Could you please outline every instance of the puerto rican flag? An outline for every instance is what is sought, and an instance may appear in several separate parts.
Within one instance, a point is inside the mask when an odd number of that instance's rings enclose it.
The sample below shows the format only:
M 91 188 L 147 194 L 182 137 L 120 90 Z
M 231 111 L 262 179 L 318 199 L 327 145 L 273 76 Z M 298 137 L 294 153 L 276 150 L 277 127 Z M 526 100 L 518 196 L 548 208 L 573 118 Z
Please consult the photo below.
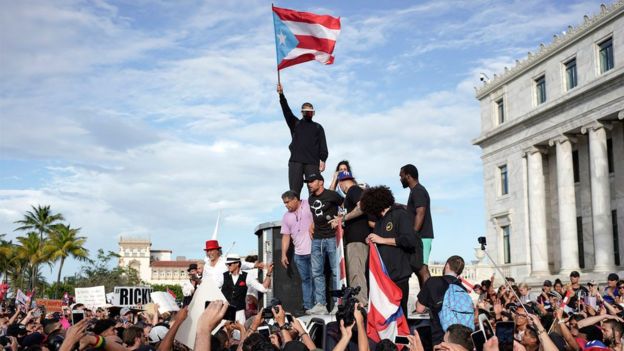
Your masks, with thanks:
M 340 32 L 340 18 L 324 15 L 319 15 L 307 12 L 301 12 L 272 6 L 275 31 L 277 60 L 278 70 L 294 65 L 312 60 L 318 61 L 324 64 L 332 64 L 334 60 L 333 53 L 336 41 Z
M 347 286 L 347 279 L 345 259 L 344 248 L 344 231 L 342 225 L 342 219 L 340 218 L 337 225 L 336 232 L 337 256 L 339 272 L 338 281 L 338 288 L 341 288 L 343 286 Z
M 367 336 L 376 342 L 386 339 L 393 341 L 396 335 L 410 335 L 409 328 L 404 312 L 401 307 L 402 291 L 392 280 L 389 276 L 377 248 L 376 244 L 370 244 L 369 261 L 369 276 L 370 280 L 369 301 L 367 320 Z

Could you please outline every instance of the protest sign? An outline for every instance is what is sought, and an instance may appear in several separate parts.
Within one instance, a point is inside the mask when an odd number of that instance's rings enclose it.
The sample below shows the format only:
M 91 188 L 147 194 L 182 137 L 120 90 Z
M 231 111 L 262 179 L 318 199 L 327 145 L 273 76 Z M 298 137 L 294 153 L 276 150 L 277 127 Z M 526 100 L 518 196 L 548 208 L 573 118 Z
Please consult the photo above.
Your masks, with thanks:
M 152 291 L 151 287 L 114 287 L 113 305 L 127 307 L 136 307 L 145 305 L 152 302 L 151 295 L 150 297 Z
M 175 337 L 176 340 L 181 343 L 194 350 L 194 346 L 198 321 L 205 308 L 205 302 L 208 301 L 227 301 L 226 300 L 220 289 L 211 281 L 205 281 L 204 283 L 199 285 L 188 308 L 189 309 L 188 316 L 181 325 Z M 215 328 L 215 333 L 219 328 L 219 327 Z
M 158 291 L 160 292 L 152 292 L 151 297 L 153 302 L 159 305 L 159 313 L 163 314 L 162 313 L 174 311 L 178 311 L 179 307 L 175 301 L 172 295 L 166 292 Z
M 28 305 L 29 301 L 30 301 L 30 297 L 23 293 L 21 289 L 18 289 L 16 294 L 15 299 L 16 305 Z
M 80 288 L 75 288 L 75 303 L 81 303 L 90 308 L 95 308 L 107 305 L 106 304 L 105 291 L 105 286 L 94 286 L 96 287 Z
M 63 301 L 59 299 L 37 299 L 36 301 L 36 305 L 39 306 L 43 306 L 45 309 L 46 313 L 61 312 L 62 312 Z

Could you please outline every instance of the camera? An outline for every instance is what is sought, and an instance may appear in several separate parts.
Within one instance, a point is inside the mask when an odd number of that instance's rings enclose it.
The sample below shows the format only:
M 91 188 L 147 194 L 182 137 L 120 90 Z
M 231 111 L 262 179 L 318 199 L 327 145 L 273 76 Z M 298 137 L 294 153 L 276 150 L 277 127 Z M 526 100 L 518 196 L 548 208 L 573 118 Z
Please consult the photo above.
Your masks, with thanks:
M 281 300 L 278 298 L 273 298 L 270 303 L 267 307 L 263 308 L 262 313 L 262 318 L 266 320 L 274 318 L 273 311 L 278 314 L 279 310 L 279 305 L 282 305 Z
M 359 287 L 347 287 L 343 286 L 341 290 L 337 290 L 331 291 L 332 297 L 337 297 L 342 299 L 338 306 L 336 315 L 336 319 L 339 324 L 341 320 L 344 320 L 344 326 L 351 325 L 355 322 L 354 314 L 355 308 L 355 304 L 359 301 L 354 297 L 360 292 L 361 288 Z M 365 311 L 360 306 L 360 311 L 365 315 Z
M 481 246 L 481 250 L 485 250 L 485 246 L 487 245 L 486 237 L 482 236 L 480 237 L 478 237 L 478 242 Z

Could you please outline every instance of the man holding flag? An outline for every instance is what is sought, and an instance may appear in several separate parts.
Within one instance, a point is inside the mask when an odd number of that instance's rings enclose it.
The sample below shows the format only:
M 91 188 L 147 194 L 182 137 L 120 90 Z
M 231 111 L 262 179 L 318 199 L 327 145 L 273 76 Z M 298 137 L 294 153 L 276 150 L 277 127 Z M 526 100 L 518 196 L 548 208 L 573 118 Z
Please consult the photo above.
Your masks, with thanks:
M 297 118 L 292 112 L 283 93 L 283 89 L 280 80 L 280 70 L 301 63 L 314 60 L 327 65 L 333 63 L 334 59 L 333 52 L 337 38 L 340 32 L 340 19 L 326 15 L 319 15 L 311 13 L 276 7 L 272 7 L 275 33 L 278 81 L 277 91 L 280 96 L 280 102 L 286 122 L 291 132 L 292 141 L 289 147 L 291 154 L 289 161 L 289 185 L 290 189 L 300 194 L 303 184 L 303 176 L 314 173 L 319 174 L 324 171 L 328 152 L 324 131 L 321 125 L 312 121 L 315 111 L 313 105 L 307 102 L 302 105 L 302 119 Z
M 370 280 L 369 299 L 368 330 L 368 336 L 377 341 L 386 338 L 393 340 L 393 336 L 400 334 L 405 335 L 409 334 L 406 318 L 409 289 L 409 279 L 412 273 L 409 263 L 409 256 L 416 250 L 422 250 L 422 244 L 413 228 L 413 217 L 402 205 L 395 205 L 395 200 L 389 188 L 385 186 L 377 186 L 365 190 L 360 200 L 360 208 L 366 214 L 376 219 L 376 224 L 372 234 L 368 234 L 367 241 L 370 245 L 369 264 L 369 276 Z

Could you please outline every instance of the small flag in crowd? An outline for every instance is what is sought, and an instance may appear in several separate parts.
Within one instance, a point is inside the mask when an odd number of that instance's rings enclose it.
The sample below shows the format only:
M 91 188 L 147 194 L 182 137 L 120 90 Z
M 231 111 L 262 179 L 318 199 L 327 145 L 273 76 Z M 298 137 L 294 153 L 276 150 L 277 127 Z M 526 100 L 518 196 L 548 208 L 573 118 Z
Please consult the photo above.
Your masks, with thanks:
M 284 68 L 312 60 L 318 61 L 324 64 L 332 64 L 334 60 L 333 52 L 341 27 L 340 18 L 324 15 L 319 15 L 307 12 L 301 12 L 283 8 L 273 7 L 273 13 L 276 41 L 276 47 L 278 71 Z
M 369 276 L 370 280 L 369 299 L 369 306 L 367 318 L 367 336 L 376 342 L 385 339 L 394 340 L 396 335 L 410 335 L 409 328 L 406 317 L 401 307 L 402 291 L 392 280 L 389 276 L 377 248 L 376 244 L 370 244 L 369 261 Z
M 343 241 L 344 231 L 342 225 L 342 219 L 339 219 L 336 231 L 337 252 L 339 265 L 339 283 L 338 288 L 341 288 L 343 286 L 347 286 L 347 280 L 345 260 L 344 247 Z

